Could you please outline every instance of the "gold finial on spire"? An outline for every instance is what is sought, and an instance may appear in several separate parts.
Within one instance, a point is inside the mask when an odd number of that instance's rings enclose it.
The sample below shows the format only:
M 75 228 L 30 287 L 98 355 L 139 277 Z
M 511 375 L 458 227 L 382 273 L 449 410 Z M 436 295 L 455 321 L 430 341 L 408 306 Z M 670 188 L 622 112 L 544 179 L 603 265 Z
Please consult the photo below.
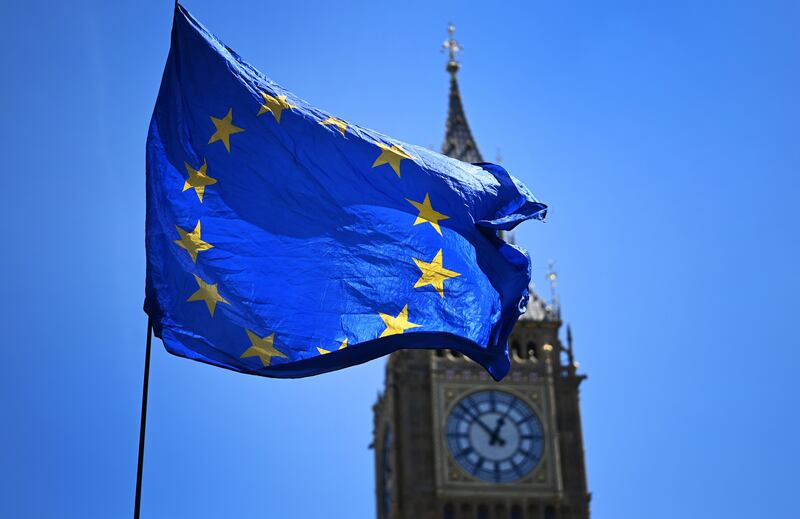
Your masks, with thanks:
M 554 262 L 550 259 L 549 264 L 548 274 L 547 276 L 550 283 L 551 297 L 552 303 L 551 303 L 554 308 L 558 308 L 558 296 L 556 282 L 557 278 L 557 274 L 554 269 Z
M 462 50 L 463 48 L 460 43 L 457 42 L 454 37 L 455 27 L 452 23 L 448 23 L 448 30 L 449 36 L 442 46 L 442 50 L 447 49 L 449 53 L 449 60 L 447 66 L 447 71 L 454 75 L 460 69 L 460 64 L 456 59 L 456 53 Z

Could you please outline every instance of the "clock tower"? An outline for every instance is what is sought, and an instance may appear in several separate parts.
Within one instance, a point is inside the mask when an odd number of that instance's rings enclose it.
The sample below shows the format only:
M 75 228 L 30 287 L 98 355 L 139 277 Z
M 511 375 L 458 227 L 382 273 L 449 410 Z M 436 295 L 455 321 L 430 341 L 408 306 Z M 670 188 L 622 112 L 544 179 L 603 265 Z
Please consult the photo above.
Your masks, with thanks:
M 560 338 L 562 321 L 556 296 L 548 304 L 532 290 L 530 301 L 509 339 L 511 371 L 502 382 L 494 382 L 481 366 L 456 353 L 445 350 L 402 350 L 391 354 L 386 365 L 385 386 L 374 407 L 374 441 L 376 471 L 377 517 L 381 519 L 588 519 L 590 494 L 587 489 L 579 404 L 579 385 L 586 377 L 578 372 L 573 355 L 571 330 L 567 328 L 565 345 Z M 451 24 L 445 47 L 449 52 L 447 70 L 450 74 L 449 110 L 442 153 L 467 162 L 483 161 L 465 117 L 458 86 L 456 52 L 460 50 Z M 550 269 L 549 278 L 555 295 L 555 272 Z

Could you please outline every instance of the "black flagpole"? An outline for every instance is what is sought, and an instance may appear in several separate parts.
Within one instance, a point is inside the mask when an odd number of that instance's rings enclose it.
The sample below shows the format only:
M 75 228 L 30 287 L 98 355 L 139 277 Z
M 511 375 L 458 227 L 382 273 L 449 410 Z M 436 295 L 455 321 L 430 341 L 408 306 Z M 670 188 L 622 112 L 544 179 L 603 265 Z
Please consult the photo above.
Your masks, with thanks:
M 149 374 L 151 348 L 152 328 L 152 322 L 148 316 L 146 347 L 143 387 L 141 416 L 140 421 L 140 428 L 137 475 L 135 501 L 134 519 L 139 519 L 140 515 L 142 478 L 144 455 L 147 406 L 148 396 Z
M 146 425 L 149 379 L 152 333 L 152 319 L 148 316 L 145 360 L 142 396 L 142 404 L 140 420 L 140 428 L 137 471 L 135 498 L 134 519 L 140 519 L 142 481 L 144 456 Z M 174 23 L 174 14 L 178 7 L 178 0 L 174 0 L 173 9 L 173 25 Z

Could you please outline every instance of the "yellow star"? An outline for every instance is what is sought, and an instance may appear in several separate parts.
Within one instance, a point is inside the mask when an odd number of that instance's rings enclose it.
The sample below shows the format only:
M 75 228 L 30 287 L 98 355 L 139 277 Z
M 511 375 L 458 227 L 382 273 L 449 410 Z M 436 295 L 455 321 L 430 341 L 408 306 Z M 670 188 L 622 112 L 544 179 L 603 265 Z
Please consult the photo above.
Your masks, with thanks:
M 262 338 L 249 330 L 245 330 L 251 343 L 250 347 L 239 357 L 244 358 L 258 356 L 265 367 L 269 367 L 272 357 L 288 358 L 287 356 L 279 351 L 274 346 L 274 333 Z
M 425 262 L 416 258 L 412 258 L 422 273 L 418 281 L 414 284 L 414 289 L 428 285 L 432 285 L 437 291 L 442 298 L 444 298 L 444 281 L 448 279 L 460 276 L 460 273 L 444 268 L 442 262 L 442 252 L 441 248 L 430 263 Z
M 206 242 L 201 239 L 201 224 L 199 219 L 193 231 L 188 232 L 177 226 L 176 229 L 180 236 L 180 240 L 174 240 L 174 243 L 188 252 L 193 262 L 196 263 L 198 253 L 213 248 L 213 245 Z
M 428 193 L 427 192 L 422 203 L 407 198 L 405 199 L 419 211 L 419 213 L 413 225 L 417 225 L 425 222 L 430 223 L 435 230 L 442 236 L 442 232 L 439 223 L 440 220 L 449 219 L 449 216 L 445 215 L 434 210 L 432 207 Z
M 345 135 L 346 129 L 349 125 L 347 123 L 339 119 L 332 117 L 328 117 L 328 118 L 320 122 L 320 124 L 325 125 L 332 125 L 339 129 L 342 135 Z
M 282 112 L 285 109 L 295 108 L 296 106 L 289 104 L 286 100 L 286 96 L 282 95 L 274 97 L 264 92 L 260 92 L 264 100 L 264 104 L 260 108 L 257 117 L 268 112 L 272 113 L 278 123 L 280 123 Z
M 185 162 L 184 163 L 189 176 L 183 187 L 183 191 L 194 188 L 201 204 L 203 202 L 204 188 L 209 185 L 215 184 L 217 180 L 207 175 L 207 164 L 204 159 L 204 162 L 198 171 Z
M 341 350 L 347 348 L 348 344 L 348 340 L 346 337 L 337 350 Z M 329 353 L 332 351 L 324 349 L 320 347 L 317 347 L 318 352 L 322 355 L 324 355 Z
M 421 325 L 413 323 L 408 320 L 408 305 L 405 305 L 398 315 L 395 317 L 387 314 L 379 313 L 380 317 L 386 325 L 386 329 L 381 333 L 380 337 L 384 337 L 397 334 L 402 334 L 406 330 L 412 328 L 418 327 Z
M 231 135 L 245 131 L 244 129 L 236 126 L 232 123 L 232 107 L 225 117 L 221 119 L 212 116 L 210 117 L 216 129 L 215 133 L 211 137 L 208 142 L 208 145 L 217 141 L 222 141 L 229 153 L 230 151 L 230 137 Z
M 406 153 L 402 147 L 397 145 L 387 146 L 381 143 L 377 143 L 377 146 L 382 150 L 379 156 L 372 165 L 372 168 L 385 164 L 389 164 L 398 176 L 401 177 L 400 168 L 400 162 L 405 159 L 412 159 L 412 157 Z
M 226 304 L 231 304 L 218 294 L 218 285 L 204 282 L 202 279 L 195 275 L 194 276 L 199 288 L 199 289 L 188 298 L 186 302 L 201 301 L 199 300 L 205 301 L 212 318 L 214 314 L 216 305 L 219 302 Z

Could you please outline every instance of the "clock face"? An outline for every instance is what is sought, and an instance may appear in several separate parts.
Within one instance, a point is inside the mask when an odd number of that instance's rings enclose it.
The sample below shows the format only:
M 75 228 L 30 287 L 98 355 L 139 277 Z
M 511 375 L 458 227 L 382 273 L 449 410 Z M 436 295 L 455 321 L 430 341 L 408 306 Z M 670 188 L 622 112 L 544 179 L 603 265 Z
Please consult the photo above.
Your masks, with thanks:
M 465 471 L 482 480 L 500 483 L 515 481 L 530 473 L 542 458 L 544 447 L 544 430 L 540 419 L 530 406 L 512 394 L 503 391 L 487 390 L 473 393 L 461 399 L 452 409 L 446 423 L 446 442 L 453 457 Z

